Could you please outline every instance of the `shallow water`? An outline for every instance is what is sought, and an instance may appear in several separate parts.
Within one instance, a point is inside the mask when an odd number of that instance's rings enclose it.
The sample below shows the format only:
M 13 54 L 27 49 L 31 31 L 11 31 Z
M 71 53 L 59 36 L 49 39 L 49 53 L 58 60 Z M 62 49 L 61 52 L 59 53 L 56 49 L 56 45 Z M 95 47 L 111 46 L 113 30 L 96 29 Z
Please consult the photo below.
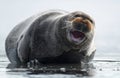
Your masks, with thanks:
M 86 75 L 82 76 L 84 75 L 80 73 L 69 74 L 57 73 L 30 73 L 32 72 L 28 69 L 22 68 L 8 69 L 6 68 L 9 63 L 8 59 L 4 56 L 1 56 L 0 63 L 0 76 L 2 76 L 2 78 L 79 78 L 77 77 L 84 78 L 120 78 L 120 61 L 112 60 L 108 60 L 102 59 L 104 60 L 100 59 L 102 60 L 93 60 L 94 68 L 95 66 L 94 70 L 90 70 L 89 73 L 91 74 L 88 76 L 84 76 Z

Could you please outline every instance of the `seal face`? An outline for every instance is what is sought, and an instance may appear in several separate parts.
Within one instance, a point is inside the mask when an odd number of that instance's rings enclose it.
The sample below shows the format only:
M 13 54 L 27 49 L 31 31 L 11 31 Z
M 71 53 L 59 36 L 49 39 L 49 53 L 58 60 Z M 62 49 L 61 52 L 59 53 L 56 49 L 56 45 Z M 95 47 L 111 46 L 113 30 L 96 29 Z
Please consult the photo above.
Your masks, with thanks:
M 66 40 L 66 42 L 69 41 L 68 44 L 77 49 L 82 49 L 80 50 L 87 48 L 89 45 L 90 44 L 92 43 L 94 36 L 94 29 L 95 25 L 94 27 L 94 22 L 91 18 L 91 17 L 86 14 L 82 12 L 76 11 L 78 12 L 74 12 L 67 15 L 69 16 L 66 16 L 64 20 L 65 20 L 66 23 L 65 24 L 63 28 L 62 28 L 64 33 L 62 34 Z
M 87 19 L 83 19 L 82 17 L 79 17 L 75 18 L 71 23 L 70 21 L 71 25 L 70 23 L 70 28 L 68 29 L 67 30 L 68 35 L 67 36 L 69 41 L 75 43 L 77 45 L 78 45 L 85 41 L 87 38 L 88 37 L 87 34 L 88 32 L 90 35 L 91 29 L 92 25 L 93 26 L 89 20 Z
M 11 31 L 6 40 L 6 52 L 9 59 L 13 64 L 25 64 L 30 61 L 36 59 L 41 63 L 65 63 L 80 63 L 81 61 L 85 62 L 89 62 L 94 56 L 95 49 L 94 44 L 94 31 L 95 25 L 94 27 L 94 22 L 91 17 L 84 13 L 80 11 L 73 12 L 71 13 L 64 11 L 60 11 L 54 10 L 56 11 L 49 11 L 42 13 L 36 15 L 29 18 L 23 22 L 18 25 Z

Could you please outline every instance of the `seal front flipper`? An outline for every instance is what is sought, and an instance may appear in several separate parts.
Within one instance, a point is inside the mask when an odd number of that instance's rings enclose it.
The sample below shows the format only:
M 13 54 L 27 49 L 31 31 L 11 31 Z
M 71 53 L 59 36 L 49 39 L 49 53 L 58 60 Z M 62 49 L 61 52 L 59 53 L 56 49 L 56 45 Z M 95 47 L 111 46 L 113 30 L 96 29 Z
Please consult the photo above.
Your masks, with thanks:
M 27 68 L 34 69 L 38 69 L 41 63 L 36 59 L 32 60 L 30 60 L 27 64 Z

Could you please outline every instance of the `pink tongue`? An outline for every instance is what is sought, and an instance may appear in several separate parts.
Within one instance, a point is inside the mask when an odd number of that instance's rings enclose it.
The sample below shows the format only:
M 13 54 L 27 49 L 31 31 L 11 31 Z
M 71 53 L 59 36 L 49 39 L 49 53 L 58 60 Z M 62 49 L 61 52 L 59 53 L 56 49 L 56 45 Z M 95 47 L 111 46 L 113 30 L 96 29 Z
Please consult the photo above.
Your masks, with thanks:
M 76 38 L 81 38 L 81 40 L 84 36 L 84 34 L 78 31 L 73 31 L 71 32 L 75 39 Z

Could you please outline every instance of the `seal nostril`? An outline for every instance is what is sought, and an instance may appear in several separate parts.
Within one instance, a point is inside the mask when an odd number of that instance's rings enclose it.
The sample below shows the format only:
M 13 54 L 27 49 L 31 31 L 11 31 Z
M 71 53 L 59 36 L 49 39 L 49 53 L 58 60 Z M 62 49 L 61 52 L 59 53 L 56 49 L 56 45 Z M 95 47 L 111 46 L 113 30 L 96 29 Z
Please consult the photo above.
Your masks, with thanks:
M 89 29 L 87 25 L 83 23 L 73 23 L 73 28 L 79 31 L 84 32 L 89 32 Z
M 75 29 L 80 30 L 81 30 L 81 26 L 79 24 L 75 24 L 74 27 Z
M 78 30 L 80 30 L 86 27 L 86 25 L 82 23 L 73 23 L 74 28 Z

